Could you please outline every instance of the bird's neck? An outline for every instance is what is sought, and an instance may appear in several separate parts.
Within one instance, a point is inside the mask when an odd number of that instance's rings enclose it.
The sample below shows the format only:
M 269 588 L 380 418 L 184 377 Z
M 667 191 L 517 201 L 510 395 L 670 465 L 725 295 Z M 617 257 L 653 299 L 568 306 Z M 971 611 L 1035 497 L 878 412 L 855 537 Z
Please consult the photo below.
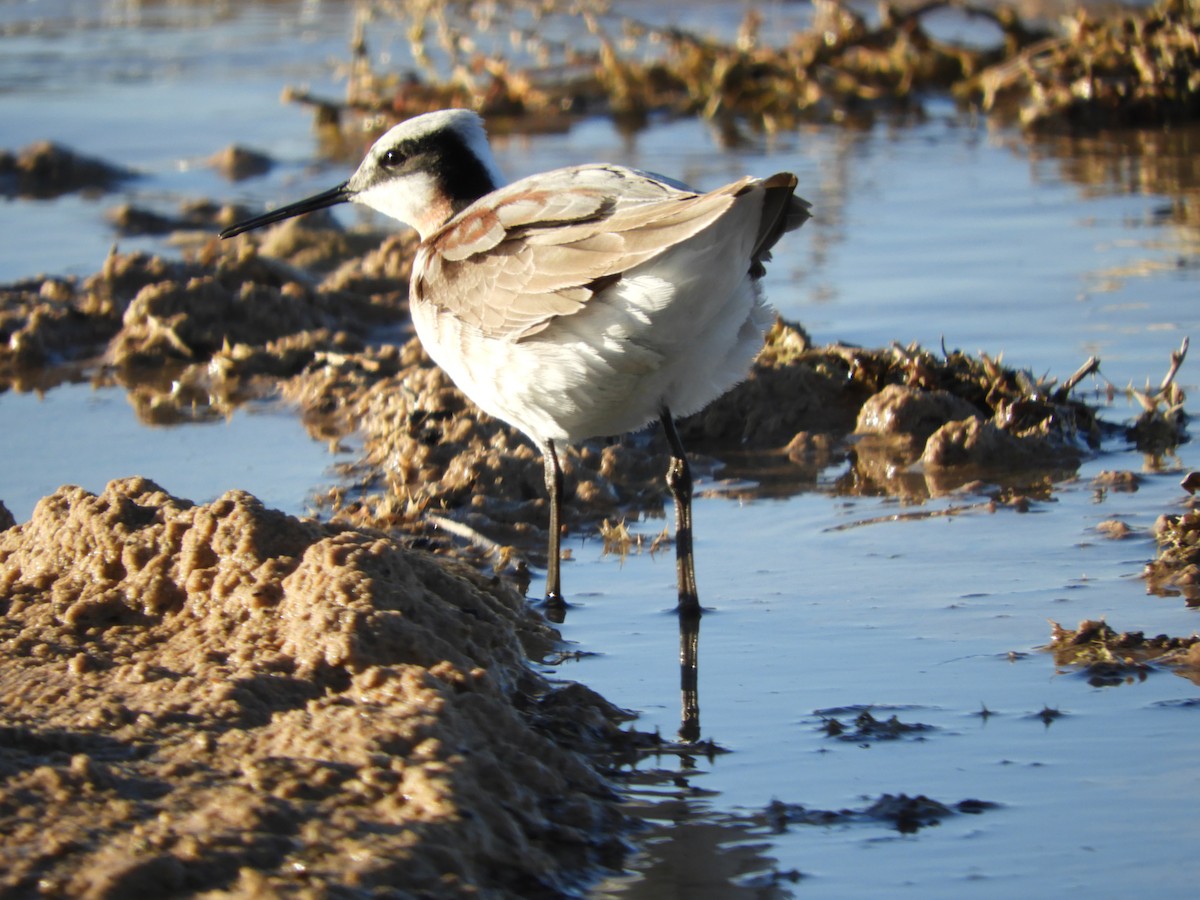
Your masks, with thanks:
M 494 161 L 489 154 L 486 159 L 482 158 L 473 150 L 463 145 L 455 145 L 447 150 L 434 174 L 438 184 L 439 193 L 449 201 L 450 216 L 455 215 L 476 201 L 502 186 L 504 182 Z

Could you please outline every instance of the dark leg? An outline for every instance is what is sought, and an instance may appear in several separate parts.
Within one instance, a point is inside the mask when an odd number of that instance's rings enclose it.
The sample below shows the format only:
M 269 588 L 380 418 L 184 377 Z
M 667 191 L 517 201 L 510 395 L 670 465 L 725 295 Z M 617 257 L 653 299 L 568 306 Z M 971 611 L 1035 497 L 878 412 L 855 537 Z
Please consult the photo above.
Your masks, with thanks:
M 659 417 L 671 451 L 671 459 L 668 467 L 666 480 L 674 499 L 676 524 L 675 533 L 678 591 L 679 597 L 677 611 L 680 615 L 700 616 L 700 610 L 694 570 L 693 545 L 692 510 L 691 506 L 693 485 L 690 469 L 683 446 L 676 429 L 669 409 L 664 407 Z
M 542 448 L 545 476 L 545 482 L 550 504 L 549 523 L 549 541 L 547 565 L 547 581 L 545 601 L 546 605 L 552 608 L 562 608 L 566 606 L 561 592 L 560 575 L 560 564 L 561 496 L 563 488 L 563 476 L 556 454 L 553 441 L 546 441 Z

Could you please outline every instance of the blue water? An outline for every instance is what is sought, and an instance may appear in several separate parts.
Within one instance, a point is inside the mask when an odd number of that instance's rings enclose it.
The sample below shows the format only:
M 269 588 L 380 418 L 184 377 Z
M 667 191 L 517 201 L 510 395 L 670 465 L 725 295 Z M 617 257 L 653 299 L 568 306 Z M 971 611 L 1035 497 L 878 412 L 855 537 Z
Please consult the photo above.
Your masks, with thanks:
M 1167 671 L 1120 687 L 1096 688 L 1035 649 L 1049 640 L 1050 625 L 1103 616 L 1117 629 L 1190 635 L 1198 620 L 1180 599 L 1148 596 L 1138 573 L 1155 552 L 1149 532 L 1157 515 L 1181 509 L 1180 476 L 1199 462 L 1190 443 L 1158 470 L 1118 440 L 1027 513 L 985 509 L 978 493 L 914 501 L 804 494 L 784 500 L 743 500 L 712 479 L 696 509 L 698 573 L 704 605 L 700 653 L 701 731 L 730 754 L 645 761 L 689 782 L 649 792 L 674 799 L 659 806 L 629 873 L 596 889 L 597 897 L 763 897 L 763 872 L 802 873 L 775 885 L 779 895 L 964 897 L 1066 894 L 1192 896 L 1198 829 L 1192 807 L 1200 782 L 1194 751 L 1200 687 Z M 596 159 L 630 163 L 710 188 L 748 172 L 794 171 L 817 217 L 778 248 L 766 287 L 780 313 L 803 322 L 816 338 L 876 346 L 911 342 L 984 352 L 1061 380 L 1096 353 L 1104 377 L 1084 381 L 1086 390 L 1159 382 L 1183 337 L 1200 335 L 1200 244 L 1196 229 L 1165 214 L 1173 202 L 1195 202 L 1200 183 L 1185 142 L 1136 145 L 1108 135 L 1083 144 L 1033 142 L 935 103 L 926 122 L 856 131 L 815 126 L 726 149 L 702 123 L 666 120 L 631 138 L 602 119 L 583 121 L 566 134 L 496 140 L 496 159 L 510 176 Z M 341 90 L 328 59 L 345 57 L 350 4 L 280 2 L 232 7 L 172 4 L 121 17 L 125 5 L 58 4 L 54 27 L 0 37 L 0 146 L 17 147 L 47 137 L 136 169 L 143 177 L 114 196 L 0 203 L 0 278 L 96 271 L 114 239 L 102 212 L 123 201 L 161 206 L 200 196 L 265 204 L 299 198 L 345 178 L 347 168 L 318 161 L 306 111 L 277 102 L 288 83 L 335 95 Z M 44 396 L 0 394 L 1 496 L 23 519 L 37 496 L 68 480 L 96 489 L 111 477 L 141 473 L 198 502 L 236 485 L 294 512 L 327 476 L 331 458 L 282 412 L 236 414 L 229 423 L 147 430 L 137 424 L 118 393 L 71 386 Z M 555 670 L 640 713 L 638 727 L 673 736 L 681 718 L 673 561 L 668 554 L 606 557 L 595 535 L 573 537 L 563 585 L 572 601 L 563 636 L 591 654 Z M 862 808 L 882 793 L 925 794 L 947 804 L 974 797 L 1000 807 L 903 837 L 882 823 L 802 826 L 771 834 L 754 817 L 772 800 L 824 809 Z M 818 711 L 857 705 L 935 727 L 923 738 L 859 746 L 826 737 Z M 234 142 L 273 152 L 280 164 L 264 177 L 232 185 L 196 162 Z M 1096 494 L 1090 480 L 1105 468 L 1144 472 L 1138 492 Z M 1114 542 L 1095 530 L 1107 518 L 1122 518 L 1135 532 Z M 1106 417 L 1128 422 L 1138 411 L 1119 395 Z M 1189 359 L 1178 377 L 1194 396 L 1197 364 Z M 1187 179 L 1178 185 L 1154 180 L 1173 167 Z M 718 15 L 736 22 L 743 7 L 727 3 Z M 1037 714 L 1047 707 L 1065 714 L 1047 726 Z M 663 521 L 630 524 L 652 537 Z M 284 446 L 296 465 L 276 465 Z M 23 15 L 10 4 L 0 22 Z M 93 448 L 122 447 L 115 459 Z
M 312 513 L 311 496 L 320 485 L 334 482 L 329 447 L 309 436 L 292 410 L 283 404 L 259 403 L 241 407 L 227 417 L 199 424 L 149 426 L 140 419 L 122 387 L 95 387 L 85 383 L 59 386 L 43 394 L 10 392 L 0 395 L 0 455 L 6 463 L 0 469 L 0 497 L 19 522 L 29 519 L 37 500 L 65 484 L 74 484 L 98 494 L 111 479 L 139 475 L 155 481 L 175 495 L 202 504 L 233 488 L 251 492 L 267 505 L 299 516 Z

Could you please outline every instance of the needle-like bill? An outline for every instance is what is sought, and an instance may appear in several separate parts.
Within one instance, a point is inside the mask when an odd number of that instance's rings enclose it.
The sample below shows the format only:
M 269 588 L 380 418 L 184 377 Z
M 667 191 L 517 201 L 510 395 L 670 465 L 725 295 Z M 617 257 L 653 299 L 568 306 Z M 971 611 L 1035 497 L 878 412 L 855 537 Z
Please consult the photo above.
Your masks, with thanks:
M 350 201 L 353 195 L 345 182 L 332 189 L 255 217 L 240 222 L 221 231 L 220 238 L 226 239 L 260 227 L 302 214 Z

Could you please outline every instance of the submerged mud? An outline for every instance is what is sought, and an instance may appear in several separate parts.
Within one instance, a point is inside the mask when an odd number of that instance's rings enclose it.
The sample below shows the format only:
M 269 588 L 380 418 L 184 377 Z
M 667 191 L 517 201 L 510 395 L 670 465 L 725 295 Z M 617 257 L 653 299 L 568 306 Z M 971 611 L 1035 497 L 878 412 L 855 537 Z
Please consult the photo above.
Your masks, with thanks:
M 611 790 L 582 755 L 612 746 L 617 711 L 576 685 L 567 704 L 524 661 L 557 637 L 515 592 L 462 567 L 439 562 L 380 533 L 297 520 L 236 491 L 202 507 L 172 497 L 150 482 L 137 478 L 111 483 L 100 496 L 69 486 L 40 502 L 30 522 L 0 532 L 0 831 L 0 894 L 117 898 L 223 889 L 246 895 L 391 891 L 395 896 L 540 896 L 564 890 L 579 875 L 620 855 L 610 836 L 620 825 Z

